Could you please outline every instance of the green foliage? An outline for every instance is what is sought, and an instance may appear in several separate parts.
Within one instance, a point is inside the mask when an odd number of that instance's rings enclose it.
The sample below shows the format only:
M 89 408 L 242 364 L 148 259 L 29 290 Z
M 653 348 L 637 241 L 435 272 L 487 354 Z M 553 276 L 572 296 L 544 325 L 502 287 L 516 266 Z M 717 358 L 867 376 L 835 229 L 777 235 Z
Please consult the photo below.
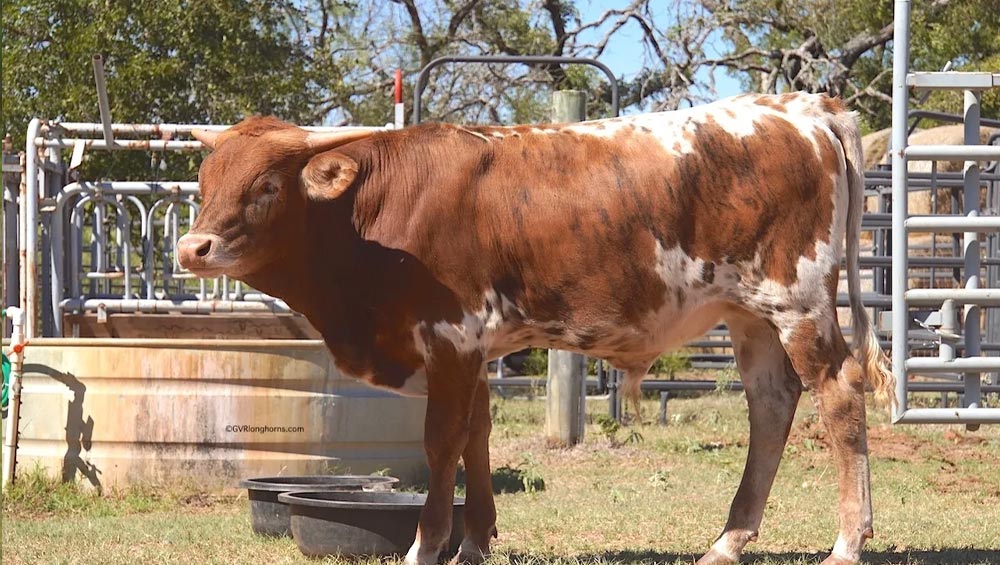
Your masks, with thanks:
M 503 465 L 492 472 L 492 486 L 495 494 L 503 494 L 519 492 L 533 493 L 545 491 L 545 481 L 539 470 L 540 465 L 531 453 L 526 452 L 522 454 L 521 462 L 517 466 Z
M 548 353 L 546 349 L 531 349 L 528 356 L 525 360 L 523 365 L 525 373 L 530 376 L 542 376 L 547 374 L 548 368 Z
M 669 472 L 665 470 L 659 470 L 649 477 L 648 481 L 649 485 L 658 490 L 668 490 L 672 485 Z
M 612 446 L 617 445 L 617 435 L 621 428 L 621 424 L 615 419 L 606 414 L 599 414 L 594 417 L 594 422 L 598 425 L 600 433 Z
M 785 89 L 832 90 L 848 98 L 868 86 L 881 96 L 861 95 L 854 104 L 862 110 L 867 129 L 873 131 L 889 126 L 891 115 L 890 95 L 893 40 L 876 43 L 853 60 L 839 59 L 849 43 L 875 36 L 893 22 L 893 1 L 889 0 L 751 0 L 733 5 L 724 13 L 737 15 L 744 25 L 725 27 L 723 34 L 733 54 L 756 46 L 766 51 L 794 48 L 803 45 L 809 37 L 815 36 L 816 42 L 809 55 L 816 59 L 831 59 L 798 78 L 799 83 L 787 78 L 795 69 L 787 66 L 778 81 Z M 950 60 L 954 70 L 997 70 L 1000 66 L 1000 11 L 995 0 L 964 0 L 960 2 L 912 2 L 911 14 L 910 55 L 912 71 L 938 71 Z M 932 97 L 923 108 L 947 111 L 961 111 L 961 93 L 942 93 Z M 746 90 L 761 90 L 768 75 L 746 69 L 731 69 L 731 73 L 741 79 Z M 983 116 L 1000 116 L 1000 94 L 989 93 L 984 97 Z M 762 57 L 751 58 L 754 62 L 769 67 L 775 64 Z
M 530 452 L 525 452 L 522 456 L 521 464 L 518 467 L 522 474 L 521 475 L 522 484 L 525 492 L 530 493 L 540 492 L 545 490 L 545 481 L 539 469 L 540 466 L 538 462 Z
M 636 429 L 632 428 L 634 429 L 630 429 L 629 434 L 627 435 L 624 443 L 627 444 L 637 445 L 643 443 L 645 440 L 644 436 Z
M 715 391 L 717 394 L 721 394 L 730 390 L 729 386 L 739 378 L 738 370 L 735 364 L 731 364 L 724 369 L 718 372 L 716 376 L 716 381 Z
M 4 487 L 2 495 L 2 505 L 4 514 L 17 510 L 22 512 L 29 508 L 31 514 L 40 515 L 56 514 L 61 515 L 85 514 L 92 516 L 113 516 L 152 511 L 162 507 L 167 503 L 156 495 L 152 489 L 137 487 L 118 492 L 102 493 L 95 489 L 88 489 L 78 482 L 64 481 L 49 475 L 41 468 L 20 471 L 13 484 Z
M 664 374 L 672 381 L 676 373 L 690 368 L 691 364 L 689 356 L 685 351 L 675 351 L 660 356 L 654 363 L 651 369 L 658 379 Z
M 91 59 L 93 54 L 103 54 L 112 116 L 116 122 L 232 123 L 249 114 L 273 114 L 286 119 L 308 123 L 315 120 L 314 107 L 325 85 L 339 79 L 330 65 L 318 64 L 303 45 L 293 42 L 283 10 L 286 3 L 275 0 L 221 0 L 214 2 L 162 2 L 151 0 L 108 2 L 96 0 L 17 0 L 3 3 L 2 90 L 2 123 L 4 132 L 12 135 L 16 146 L 23 146 L 26 124 L 33 117 L 71 121 L 100 121 Z M 149 155 L 130 154 L 89 160 L 82 173 L 89 178 L 129 172 L 132 178 L 159 175 L 190 179 L 195 162 L 185 157 L 169 156 L 167 171 L 149 171 Z

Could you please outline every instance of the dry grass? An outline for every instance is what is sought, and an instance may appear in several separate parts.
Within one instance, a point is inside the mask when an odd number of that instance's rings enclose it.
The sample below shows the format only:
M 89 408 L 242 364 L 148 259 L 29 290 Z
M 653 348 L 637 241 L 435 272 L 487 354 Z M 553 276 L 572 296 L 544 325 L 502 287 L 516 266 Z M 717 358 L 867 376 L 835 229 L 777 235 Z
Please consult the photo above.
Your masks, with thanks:
M 492 443 L 494 468 L 508 465 L 545 482 L 544 490 L 497 495 L 500 536 L 492 562 L 497 565 L 547 563 L 584 564 L 691 563 L 719 532 L 740 477 L 746 450 L 746 407 L 741 394 L 726 393 L 670 401 L 670 426 L 629 426 L 616 430 L 598 423 L 606 403 L 591 400 L 587 443 L 571 449 L 548 449 L 540 434 L 544 401 L 494 399 L 495 430 Z M 3 563 L 317 563 L 301 556 L 290 539 L 260 539 L 250 532 L 245 499 L 209 499 L 141 490 L 97 497 L 66 487 L 27 481 L 3 495 Z M 1000 563 L 1000 428 L 986 426 L 972 434 L 959 427 L 890 427 L 881 413 L 871 415 L 872 466 L 877 537 L 869 543 L 865 562 L 883 564 Z M 803 402 L 770 502 L 758 543 L 752 545 L 746 563 L 817 563 L 835 539 L 836 482 L 823 431 L 808 401 Z M 646 403 L 646 421 L 655 420 L 655 402 Z

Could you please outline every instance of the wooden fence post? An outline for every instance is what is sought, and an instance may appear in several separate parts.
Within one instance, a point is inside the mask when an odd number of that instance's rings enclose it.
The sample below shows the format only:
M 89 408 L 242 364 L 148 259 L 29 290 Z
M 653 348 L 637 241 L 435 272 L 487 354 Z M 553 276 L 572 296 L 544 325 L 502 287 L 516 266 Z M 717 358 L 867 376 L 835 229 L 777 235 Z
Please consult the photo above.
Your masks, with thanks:
M 585 382 L 586 358 L 581 355 L 564 351 L 548 350 L 548 366 L 546 418 L 546 434 L 550 444 L 565 446 L 581 443 L 584 437 L 585 394 Z M 576 122 L 585 120 L 586 94 L 582 91 L 558 91 L 553 93 L 552 106 L 554 123 Z

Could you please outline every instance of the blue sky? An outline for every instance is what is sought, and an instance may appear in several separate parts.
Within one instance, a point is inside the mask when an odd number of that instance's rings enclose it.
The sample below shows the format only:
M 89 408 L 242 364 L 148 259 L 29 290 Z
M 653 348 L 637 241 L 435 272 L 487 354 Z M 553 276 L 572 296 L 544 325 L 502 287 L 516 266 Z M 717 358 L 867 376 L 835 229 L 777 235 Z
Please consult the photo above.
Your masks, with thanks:
M 626 80 L 635 76 L 641 69 L 645 60 L 645 51 L 642 42 L 642 32 L 638 25 L 632 22 L 618 31 L 599 60 L 610 67 L 616 76 L 623 76 Z M 593 21 L 609 9 L 620 9 L 628 4 L 628 0 L 580 0 L 576 4 L 583 22 Z M 730 77 L 723 70 L 715 70 L 716 87 L 719 99 L 725 97 L 741 93 L 742 89 L 738 81 Z M 594 35 L 582 37 L 584 41 L 594 39 L 602 33 L 599 29 Z M 707 76 L 702 76 L 703 80 L 707 83 Z M 721 48 L 721 42 L 715 43 Z M 709 48 L 714 46 L 710 43 Z

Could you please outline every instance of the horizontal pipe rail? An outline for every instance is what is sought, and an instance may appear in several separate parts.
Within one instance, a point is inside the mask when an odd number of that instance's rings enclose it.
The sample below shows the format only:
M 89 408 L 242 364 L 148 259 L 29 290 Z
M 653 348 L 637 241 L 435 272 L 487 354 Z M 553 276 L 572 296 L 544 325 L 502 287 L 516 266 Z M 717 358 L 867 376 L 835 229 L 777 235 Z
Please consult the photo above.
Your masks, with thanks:
M 918 122 L 923 119 L 929 119 L 937 121 L 942 121 L 952 123 L 964 123 L 965 119 L 963 115 L 929 110 L 911 110 L 908 114 L 908 116 Z M 1000 128 L 1000 119 L 980 118 L 980 125 L 986 127 Z
M 67 138 L 50 139 L 36 138 L 35 146 L 40 147 L 70 149 L 81 143 L 85 148 L 102 150 L 177 151 L 205 151 L 209 150 L 199 141 L 173 141 L 141 139 L 115 140 L 110 144 L 103 139 Z
M 942 72 L 916 72 L 908 74 L 906 78 L 907 85 L 914 88 L 924 90 L 985 90 L 1000 86 L 1000 73 L 980 72 L 967 72 L 946 71 Z
M 933 288 L 931 289 L 912 289 L 905 292 L 905 301 L 912 306 L 932 306 L 940 304 L 949 299 L 953 300 L 958 304 L 977 304 L 987 306 L 1000 306 L 1000 289 L 957 289 Z
M 676 380 L 648 379 L 641 382 L 642 391 L 713 391 L 722 388 L 729 390 L 740 391 L 744 389 L 740 380 L 728 381 L 700 380 Z M 516 377 L 489 378 L 488 383 L 493 388 L 528 388 L 545 386 L 546 378 L 541 376 L 536 377 L 518 376 Z M 909 382 L 908 387 L 910 392 L 927 393 L 960 393 L 964 391 L 963 384 L 959 382 Z M 1000 394 L 1000 385 L 983 385 L 982 392 L 992 394 Z M 599 381 L 595 378 L 586 378 L 585 385 L 591 389 L 599 388 Z
M 1000 146 L 976 145 L 914 145 L 906 147 L 905 155 L 908 160 L 923 160 L 927 161 L 954 160 L 967 161 L 990 160 L 1000 160 Z
M 949 188 L 962 188 L 964 184 L 964 175 L 960 172 L 940 172 L 928 173 L 908 172 L 907 192 L 913 192 L 926 191 L 932 188 L 940 189 Z M 876 188 L 888 188 L 891 181 L 891 170 L 868 170 L 864 174 L 866 188 L 872 190 Z M 980 179 L 983 183 L 1000 181 L 1000 172 L 993 170 L 982 170 Z
M 960 268 L 964 266 L 964 260 L 959 257 L 915 257 L 911 256 L 907 262 L 913 267 L 921 267 L 928 268 L 932 267 L 951 268 Z M 891 257 L 868 257 L 862 256 L 859 261 L 860 267 L 891 267 Z M 985 258 L 981 264 L 985 266 L 996 266 L 1000 265 L 1000 258 Z M 912 272 L 907 277 L 911 279 L 929 278 L 929 273 L 916 273 Z M 943 273 L 938 275 L 940 277 L 946 276 Z
M 943 215 L 939 216 L 912 216 L 906 220 L 905 225 L 908 231 L 943 232 L 985 232 L 1000 231 L 1000 216 L 952 216 Z
M 222 131 L 233 126 L 229 125 L 179 124 L 175 123 L 155 124 L 132 124 L 112 123 L 111 128 L 115 134 L 150 135 L 159 136 L 164 135 L 189 134 L 194 130 Z M 81 122 L 50 122 L 47 127 L 51 130 L 59 130 L 70 133 L 95 135 L 103 132 L 103 125 L 99 123 Z M 355 126 L 345 127 L 299 126 L 304 130 L 322 132 L 352 130 L 362 130 L 383 131 L 389 128 L 381 127 Z
M 1000 371 L 1000 357 L 965 357 L 948 360 L 935 357 L 918 357 L 908 359 L 905 364 L 906 372 L 913 373 L 974 372 L 991 372 Z
M 294 313 L 283 300 L 265 301 L 202 300 L 184 300 L 178 301 L 158 299 L 68 299 L 60 302 L 61 311 L 96 311 L 100 309 L 110 313 L 182 313 L 199 314 L 222 313 L 274 313 L 289 314 Z
M 182 195 L 199 195 L 198 183 L 193 181 L 178 182 L 174 181 L 167 182 L 147 181 L 115 181 L 113 182 L 74 182 L 63 187 L 56 199 L 57 203 L 79 193 L 100 191 L 109 194 L 134 195 L 169 195 L 176 192 Z
M 894 419 L 894 423 L 901 424 L 953 424 L 957 423 L 974 424 L 993 424 L 1000 423 L 1000 408 L 912 408 L 905 411 Z
M 422 101 L 421 97 L 428 83 L 431 70 L 441 65 L 455 63 L 510 64 L 542 65 L 561 64 L 572 64 L 592 66 L 603 72 L 608 79 L 611 92 L 611 103 L 613 116 L 618 116 L 620 112 L 619 103 L 619 87 L 616 79 L 611 69 L 599 61 L 590 58 L 547 55 L 537 56 L 478 55 L 472 56 L 446 56 L 435 59 L 427 63 L 419 72 L 413 96 L 413 123 L 418 125 L 421 121 Z

